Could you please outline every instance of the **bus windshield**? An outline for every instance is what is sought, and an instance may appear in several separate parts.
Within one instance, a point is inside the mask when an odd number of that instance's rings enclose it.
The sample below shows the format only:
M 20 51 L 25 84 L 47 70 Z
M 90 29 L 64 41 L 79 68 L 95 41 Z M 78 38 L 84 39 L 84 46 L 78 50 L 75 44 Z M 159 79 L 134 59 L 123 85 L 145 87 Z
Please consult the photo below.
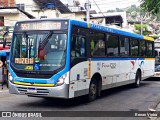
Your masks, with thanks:
M 67 38 L 67 34 L 66 33 L 61 31 L 57 32 L 53 31 L 45 31 L 31 32 L 27 31 L 29 32 L 14 33 L 14 36 L 12 44 L 11 59 L 11 64 L 14 68 L 24 70 L 35 70 L 52 71 L 60 68 L 65 65 L 66 47 Z

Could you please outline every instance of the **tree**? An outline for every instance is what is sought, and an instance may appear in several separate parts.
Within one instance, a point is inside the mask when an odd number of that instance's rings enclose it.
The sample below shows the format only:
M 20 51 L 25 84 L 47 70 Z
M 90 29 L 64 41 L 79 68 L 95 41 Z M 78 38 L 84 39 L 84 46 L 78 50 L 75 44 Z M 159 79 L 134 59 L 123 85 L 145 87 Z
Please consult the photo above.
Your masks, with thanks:
M 148 36 L 149 36 L 149 33 L 151 32 L 148 31 L 147 24 L 143 24 L 142 27 L 143 31 L 143 35 Z M 134 26 L 136 30 L 134 32 L 138 34 L 142 33 L 141 32 L 141 24 L 134 24 Z
M 160 0 L 140 0 L 141 4 L 142 5 L 140 5 L 142 9 L 146 12 L 150 13 L 151 14 L 157 15 L 160 11 Z

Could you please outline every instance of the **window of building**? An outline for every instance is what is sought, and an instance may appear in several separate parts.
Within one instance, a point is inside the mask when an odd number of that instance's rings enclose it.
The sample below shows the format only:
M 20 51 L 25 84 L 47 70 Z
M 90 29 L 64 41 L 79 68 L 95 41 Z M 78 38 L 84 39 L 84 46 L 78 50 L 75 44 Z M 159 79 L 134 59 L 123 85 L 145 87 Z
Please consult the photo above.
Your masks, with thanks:
M 139 41 L 135 39 L 131 39 L 131 43 L 130 41 L 131 45 L 130 44 L 131 47 L 131 56 L 138 56 L 139 52 Z
M 21 10 L 25 11 L 25 7 L 24 6 L 26 5 L 22 4 L 16 4 L 16 7 L 20 9 Z
M 4 17 L 2 16 L 0 16 L 0 26 L 4 26 Z
M 119 54 L 119 43 L 118 36 L 107 34 L 107 56 L 118 56 Z
M 129 56 L 129 39 L 124 37 L 120 37 L 120 56 Z

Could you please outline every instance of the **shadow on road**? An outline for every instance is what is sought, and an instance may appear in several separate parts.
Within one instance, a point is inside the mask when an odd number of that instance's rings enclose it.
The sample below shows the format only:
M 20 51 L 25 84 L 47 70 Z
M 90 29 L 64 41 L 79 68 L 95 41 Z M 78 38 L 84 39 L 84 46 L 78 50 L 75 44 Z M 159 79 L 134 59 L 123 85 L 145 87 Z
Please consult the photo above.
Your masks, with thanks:
M 98 102 L 99 100 L 104 99 L 111 96 L 116 94 L 120 94 L 120 92 L 129 91 L 133 89 L 134 89 L 133 85 L 126 85 L 124 86 L 113 88 L 106 90 L 102 91 L 101 96 L 100 98 L 95 101 L 91 102 L 87 102 L 87 96 L 83 96 L 71 99 L 65 99 L 49 98 L 43 98 L 37 99 L 32 102 L 31 101 L 29 102 L 24 103 L 20 104 L 20 106 L 31 107 L 37 107 L 50 108 L 55 109 L 53 108 L 58 108 L 64 110 L 65 110 L 65 107 L 68 111 L 68 108 L 72 108 L 83 105 L 94 104 L 94 102 Z M 150 83 L 143 83 L 142 81 L 141 87 L 144 87 L 148 85 Z M 140 89 L 138 88 L 137 88 L 135 89 Z
M 152 77 L 150 78 L 144 80 L 146 81 L 159 81 L 160 83 L 160 77 Z

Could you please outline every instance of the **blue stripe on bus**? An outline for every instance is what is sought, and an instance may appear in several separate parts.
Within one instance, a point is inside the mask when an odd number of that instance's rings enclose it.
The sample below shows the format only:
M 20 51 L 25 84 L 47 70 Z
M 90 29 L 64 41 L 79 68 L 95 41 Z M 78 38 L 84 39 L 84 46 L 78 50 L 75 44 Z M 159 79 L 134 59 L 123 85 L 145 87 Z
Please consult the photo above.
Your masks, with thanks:
M 144 58 L 91 58 L 92 61 L 100 61 L 111 60 L 109 61 L 114 60 L 144 60 Z
M 70 22 L 69 26 L 76 25 L 78 26 L 87 28 L 88 26 L 88 24 L 86 22 L 74 20 L 70 20 L 69 22 Z M 71 30 L 71 29 L 70 28 L 70 30 Z
M 97 25 L 99 24 L 94 24 L 90 23 L 90 28 L 94 30 L 99 30 L 100 31 L 113 33 L 127 36 L 136 38 L 140 39 L 144 39 L 145 38 L 141 35 L 133 33 L 118 29 L 114 28 L 112 28 L 105 26 Z M 74 20 L 70 20 L 70 25 L 79 25 L 77 26 L 88 28 L 88 24 L 86 22 Z

